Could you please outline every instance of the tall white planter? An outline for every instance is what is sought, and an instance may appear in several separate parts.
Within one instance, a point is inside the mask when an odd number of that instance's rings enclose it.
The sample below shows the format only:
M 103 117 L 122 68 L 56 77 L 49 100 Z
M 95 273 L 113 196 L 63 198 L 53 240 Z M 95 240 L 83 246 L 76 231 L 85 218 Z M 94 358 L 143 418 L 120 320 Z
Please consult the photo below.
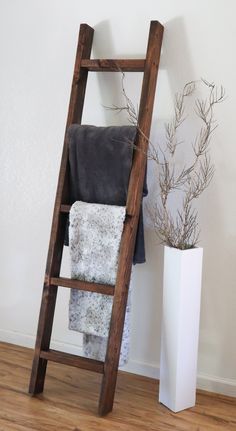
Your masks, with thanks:
M 173 411 L 177 412 L 195 405 L 196 393 L 197 365 L 200 309 L 201 289 L 202 261 L 203 249 L 199 248 L 184 250 L 175 249 L 165 246 L 164 255 L 163 301 L 163 307 L 161 341 L 160 378 L 159 401 Z

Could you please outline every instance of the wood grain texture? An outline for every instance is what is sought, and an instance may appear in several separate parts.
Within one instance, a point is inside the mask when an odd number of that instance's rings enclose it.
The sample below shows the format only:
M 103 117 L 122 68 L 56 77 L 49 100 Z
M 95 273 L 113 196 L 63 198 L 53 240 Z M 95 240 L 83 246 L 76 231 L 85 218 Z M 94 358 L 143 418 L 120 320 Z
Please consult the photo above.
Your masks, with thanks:
M 41 351 L 40 353 L 40 357 L 44 359 L 59 363 L 84 369 L 97 372 L 99 373 L 103 373 L 104 371 L 104 364 L 103 362 L 84 357 L 83 357 L 50 349 L 47 351 Z
M 27 388 L 33 352 L 32 350 L 11 345 L 0 343 L 0 431 L 7 431 L 137 431 L 236 431 L 236 399 L 204 392 L 198 390 L 196 406 L 191 409 L 175 414 L 157 402 L 158 382 L 152 379 L 123 372 L 118 372 L 117 389 L 113 412 L 103 419 L 97 416 L 97 400 L 101 378 L 99 374 L 50 362 L 48 366 L 48 370 L 44 393 L 32 398 L 27 393 Z
M 70 209 L 71 209 L 71 205 L 62 204 L 60 207 L 60 211 L 63 213 L 69 213 Z
M 87 69 L 88 71 L 103 72 L 117 72 L 121 71 L 126 72 L 143 72 L 145 67 L 145 60 L 143 59 L 100 59 L 86 60 L 87 59 L 81 61 L 81 67 Z
M 74 288 L 80 290 L 86 291 L 95 292 L 107 295 L 114 295 L 114 286 L 110 285 L 95 283 L 91 283 L 83 281 L 68 278 L 58 277 L 59 278 L 54 277 L 49 279 L 49 283 L 50 285 L 59 286 L 70 288 Z
M 164 28 L 158 21 L 151 21 L 150 28 L 144 73 L 138 117 L 138 122 L 139 128 L 143 132 L 138 134 L 136 143 L 137 147 L 140 151 L 135 151 L 134 156 L 129 184 L 127 202 L 127 210 L 130 215 L 136 214 L 141 200 L 145 170 L 143 168 L 146 163 L 146 158 L 152 118 L 152 114 L 155 96 L 158 71 L 160 59 L 161 50 Z
M 39 393 L 43 391 L 44 387 L 44 383 L 47 366 L 47 361 L 39 356 L 41 350 L 46 350 L 49 348 L 51 335 L 54 316 L 55 308 L 55 304 L 57 293 L 57 287 L 53 289 L 45 284 L 44 284 L 42 296 L 42 300 L 40 310 L 38 328 L 37 335 L 36 339 L 35 352 L 32 365 L 32 370 L 29 387 L 29 392 L 33 394 Z

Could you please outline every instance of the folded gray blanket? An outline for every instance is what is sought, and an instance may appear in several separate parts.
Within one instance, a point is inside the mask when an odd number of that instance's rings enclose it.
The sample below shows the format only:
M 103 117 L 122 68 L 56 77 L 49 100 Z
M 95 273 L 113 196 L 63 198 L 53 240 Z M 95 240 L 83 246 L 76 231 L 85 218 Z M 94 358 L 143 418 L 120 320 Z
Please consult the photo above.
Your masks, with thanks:
M 69 145 L 70 188 L 71 195 L 70 200 L 71 204 L 78 200 L 91 203 L 99 203 L 111 205 L 125 206 L 126 203 L 129 179 L 132 163 L 133 153 L 133 144 L 136 134 L 136 128 L 133 126 L 122 126 L 100 127 L 85 125 L 78 125 L 74 124 L 68 128 L 67 136 Z M 133 261 L 134 264 L 145 262 L 145 254 L 143 224 L 142 207 L 141 208 Z M 147 196 L 147 187 L 145 182 L 143 192 L 143 196 Z M 68 245 L 68 231 L 67 229 L 65 245 Z

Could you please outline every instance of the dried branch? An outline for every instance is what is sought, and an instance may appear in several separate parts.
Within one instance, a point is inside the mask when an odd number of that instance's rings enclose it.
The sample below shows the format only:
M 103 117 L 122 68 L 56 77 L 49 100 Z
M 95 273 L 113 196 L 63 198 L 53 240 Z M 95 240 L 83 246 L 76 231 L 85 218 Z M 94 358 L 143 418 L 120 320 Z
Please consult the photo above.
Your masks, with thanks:
M 225 99 L 225 91 L 223 87 L 218 88 L 215 84 L 202 79 L 200 81 L 208 91 L 208 96 L 204 99 L 196 98 L 194 111 L 201 122 L 200 130 L 192 145 L 192 162 L 187 166 L 177 169 L 176 161 L 177 149 L 185 143 L 183 139 L 179 139 L 179 134 L 182 124 L 187 120 L 185 103 L 187 98 L 193 95 L 196 89 L 197 81 L 189 81 L 180 93 L 176 94 L 174 101 L 174 115 L 171 121 L 165 125 L 166 138 L 164 146 L 159 144 L 154 146 L 141 130 L 139 125 L 137 112 L 132 102 L 126 93 L 124 83 L 125 76 L 122 71 L 122 93 L 125 102 L 123 106 L 113 106 L 109 108 L 117 112 L 125 111 L 131 124 L 135 125 L 143 138 L 149 142 L 149 148 L 145 155 L 156 164 L 158 172 L 158 184 L 160 191 L 157 202 L 148 211 L 156 233 L 162 242 L 172 247 L 183 249 L 193 248 L 198 244 L 199 236 L 198 215 L 193 203 L 209 185 L 214 175 L 214 167 L 211 162 L 209 151 L 212 136 L 217 126 L 214 116 L 214 107 Z M 179 192 L 181 200 L 181 204 L 173 209 L 170 203 L 170 197 L 173 192 Z M 142 147 L 138 148 L 134 145 L 135 150 L 143 151 Z
M 186 117 L 184 117 L 185 108 L 184 101 L 185 103 L 185 98 L 189 96 L 194 92 L 195 88 L 195 81 L 190 81 L 192 82 L 187 83 L 184 88 L 182 92 L 175 95 L 174 112 L 175 114 L 173 118 L 170 122 L 165 125 L 166 133 L 166 146 L 171 156 L 173 157 L 175 153 L 177 146 L 184 142 L 182 141 L 178 142 L 177 135 L 177 131 L 181 124 L 185 121 Z

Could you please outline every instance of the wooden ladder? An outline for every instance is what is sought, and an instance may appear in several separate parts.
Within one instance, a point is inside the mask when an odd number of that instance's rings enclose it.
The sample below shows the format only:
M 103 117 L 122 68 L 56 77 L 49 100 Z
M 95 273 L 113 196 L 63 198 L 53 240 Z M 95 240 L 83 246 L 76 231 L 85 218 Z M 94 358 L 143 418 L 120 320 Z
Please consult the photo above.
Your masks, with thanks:
M 107 285 L 92 283 L 60 277 L 60 271 L 67 218 L 70 207 L 68 151 L 68 143 L 65 135 L 61 164 L 56 195 L 51 232 L 39 320 L 29 389 L 29 393 L 35 395 L 43 391 L 48 359 L 49 360 L 93 371 L 103 374 L 98 411 L 101 416 L 106 414 L 112 410 L 114 398 L 124 322 L 137 227 L 140 209 L 146 162 L 146 153 L 148 146 L 148 140 L 144 137 L 149 137 L 163 33 L 163 26 L 157 21 L 151 21 L 146 57 L 145 59 L 109 60 L 105 59 L 98 60 L 90 58 L 94 30 L 86 24 L 81 24 L 80 29 L 74 70 L 66 129 L 73 123 L 81 124 L 88 71 L 99 72 L 103 71 L 144 72 L 138 118 L 139 129 L 143 132 L 137 134 L 135 144 L 143 151 L 134 151 L 133 160 L 129 183 L 126 209 L 128 209 L 121 241 L 117 278 L 115 287 Z M 50 344 L 58 286 L 96 292 L 114 296 L 109 334 L 105 362 L 82 357 L 50 349 Z

